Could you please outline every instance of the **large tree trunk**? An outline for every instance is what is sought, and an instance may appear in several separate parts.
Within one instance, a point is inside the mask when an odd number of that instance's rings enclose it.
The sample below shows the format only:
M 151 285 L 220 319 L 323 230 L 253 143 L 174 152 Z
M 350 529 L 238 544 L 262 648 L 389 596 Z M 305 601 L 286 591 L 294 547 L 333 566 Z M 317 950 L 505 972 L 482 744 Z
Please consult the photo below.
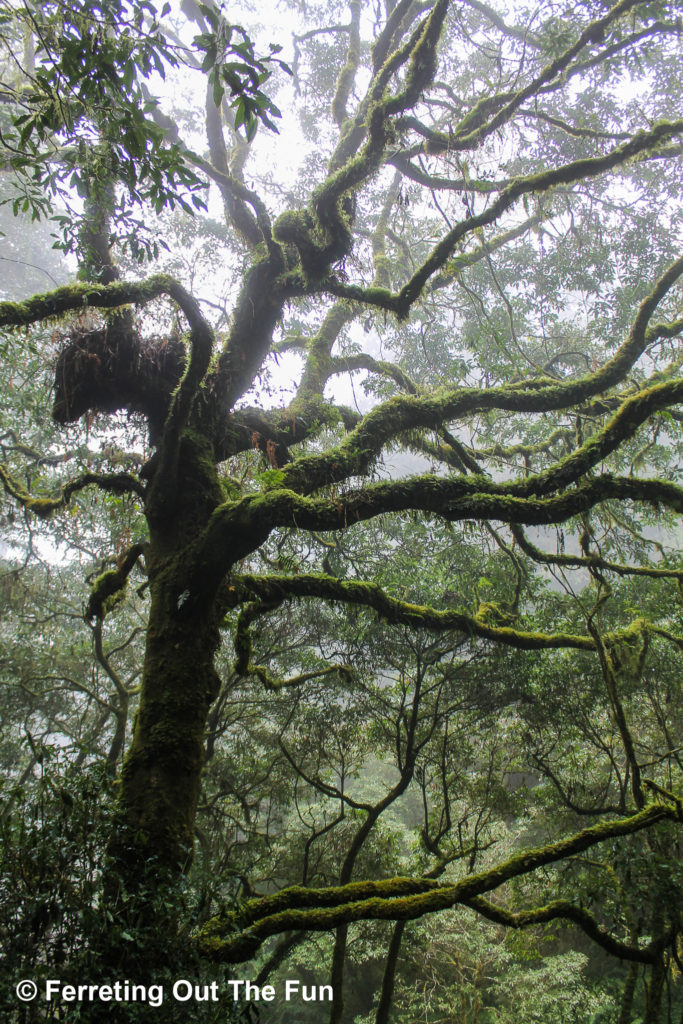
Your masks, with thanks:
M 186 553 L 222 498 L 211 447 L 204 437 L 188 430 L 180 444 L 176 471 L 163 487 L 156 480 L 150 484 L 147 512 L 150 534 L 146 556 L 151 598 L 140 701 L 132 741 L 123 765 L 119 798 L 120 826 L 112 847 L 123 875 L 140 870 L 141 862 L 153 866 L 161 876 L 176 877 L 189 867 L 192 857 L 194 823 L 204 756 L 204 735 L 209 709 L 218 694 L 219 682 L 213 662 L 219 644 L 218 615 L 214 592 L 188 597 L 181 582 Z
M 154 863 L 160 874 L 172 877 L 188 869 L 192 856 L 195 817 L 204 753 L 204 732 L 209 709 L 218 692 L 219 680 L 212 663 L 218 643 L 218 631 L 210 608 L 194 609 L 191 615 L 178 615 L 176 591 L 164 582 L 152 584 L 152 605 L 149 623 L 140 702 L 132 742 L 123 766 L 119 799 L 121 819 L 115 843 L 116 857 L 124 874 L 139 872 L 141 856 L 149 864 Z
M 196 813 L 205 753 L 205 729 L 210 708 L 220 688 L 213 661 L 219 644 L 219 615 L 215 592 L 204 593 L 186 601 L 182 589 L 188 551 L 222 497 L 213 461 L 204 457 L 208 447 L 203 439 L 183 439 L 172 488 L 150 487 L 146 509 L 150 533 L 145 555 L 151 599 L 140 698 L 132 739 L 123 762 L 114 825 L 109 845 L 104 878 L 105 903 L 93 949 L 95 959 L 88 974 L 129 978 L 151 985 L 197 973 L 197 962 L 179 927 L 183 914 L 181 881 L 192 861 Z M 98 1024 L 102 1015 L 94 1005 L 89 1020 Z

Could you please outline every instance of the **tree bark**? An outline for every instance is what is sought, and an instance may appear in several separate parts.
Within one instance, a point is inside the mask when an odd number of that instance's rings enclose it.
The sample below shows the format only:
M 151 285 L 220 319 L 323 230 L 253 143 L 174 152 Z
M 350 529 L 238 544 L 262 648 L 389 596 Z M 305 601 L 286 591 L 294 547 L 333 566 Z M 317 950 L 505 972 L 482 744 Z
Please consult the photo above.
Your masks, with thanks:
M 396 970 L 404 931 L 406 925 L 406 921 L 399 921 L 394 926 L 388 951 L 382 983 L 381 993 L 376 1015 L 375 1024 L 388 1024 L 390 1011 L 393 1000 Z
M 204 732 L 210 706 L 218 694 L 219 678 L 212 664 L 219 640 L 217 625 L 210 608 L 199 607 L 186 617 L 179 613 L 174 587 L 164 582 L 152 584 L 152 604 L 145 656 L 140 703 L 131 744 L 123 765 L 119 802 L 121 818 L 118 835 L 115 841 L 116 859 L 124 873 L 139 871 L 140 844 L 146 849 L 145 860 L 154 859 L 161 873 L 172 877 L 186 871 L 192 859 L 194 822 L 204 755 Z

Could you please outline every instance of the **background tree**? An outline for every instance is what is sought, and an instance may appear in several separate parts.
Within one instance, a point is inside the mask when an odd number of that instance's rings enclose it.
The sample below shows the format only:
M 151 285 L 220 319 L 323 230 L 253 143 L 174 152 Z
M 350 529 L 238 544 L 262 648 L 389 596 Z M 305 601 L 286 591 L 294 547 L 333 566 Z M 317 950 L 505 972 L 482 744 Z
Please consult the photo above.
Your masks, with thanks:
M 51 193 L 66 201 L 64 245 L 78 253 L 81 282 L 0 306 L 2 327 L 55 330 L 53 425 L 38 437 L 7 429 L 2 477 L 8 504 L 85 549 L 89 570 L 110 550 L 85 602 L 98 679 L 69 686 L 85 699 L 78 729 L 63 725 L 64 668 L 29 706 L 44 738 L 65 736 L 101 752 L 113 773 L 126 746 L 103 864 L 103 907 L 95 949 L 100 969 L 141 967 L 129 936 L 145 920 L 145 970 L 154 978 L 177 935 L 177 956 L 229 965 L 259 956 L 264 978 L 309 935 L 334 931 L 332 1022 L 343 1020 L 350 935 L 384 936 L 388 954 L 377 974 L 376 1020 L 388 1020 L 405 933 L 427 915 L 463 905 L 501 928 L 520 929 L 569 920 L 608 954 L 632 963 L 617 1013 L 627 1021 L 638 998 L 647 1022 L 659 1021 L 676 976 L 681 911 L 673 855 L 680 816 L 678 736 L 681 566 L 672 541 L 683 494 L 675 479 L 679 456 L 680 229 L 677 4 L 621 2 L 503 14 L 484 4 L 400 1 L 382 10 L 354 3 L 299 8 L 286 126 L 301 158 L 293 176 L 271 170 L 262 124 L 276 111 L 261 90 L 271 66 L 259 59 L 248 37 L 211 5 L 157 12 L 151 5 L 106 5 L 94 29 L 91 7 L 4 10 L 6 39 L 23 32 L 27 49 L 18 79 L 7 82 L 7 161 L 25 191 L 14 207 L 44 213 Z M 204 85 L 202 142 L 191 120 L 152 101 L 153 89 L 181 61 Z M 202 229 L 169 219 L 173 206 L 187 207 L 203 176 L 214 188 Z M 46 336 L 16 331 L 6 343 L 45 362 Z M 192 912 L 172 897 L 190 868 L 199 826 Z M 359 373 L 368 398 L 349 409 L 337 381 Z M 25 701 L 35 670 L 16 663 L 9 672 Z M 503 852 L 505 826 L 525 814 L 518 842 Z M 43 757 L 28 728 L 26 779 Z M 295 382 L 273 404 L 279 364 Z M 518 778 L 546 784 L 511 799 Z M 481 983 L 472 997 L 472 1013 L 485 1010 Z M 159 259 L 145 278 L 134 259 Z M 378 767 L 371 787 L 362 780 L 374 755 Z M 136 703 L 134 732 L 126 745 L 127 719 Z M 235 647 L 232 661 L 219 651 L 223 637 Z

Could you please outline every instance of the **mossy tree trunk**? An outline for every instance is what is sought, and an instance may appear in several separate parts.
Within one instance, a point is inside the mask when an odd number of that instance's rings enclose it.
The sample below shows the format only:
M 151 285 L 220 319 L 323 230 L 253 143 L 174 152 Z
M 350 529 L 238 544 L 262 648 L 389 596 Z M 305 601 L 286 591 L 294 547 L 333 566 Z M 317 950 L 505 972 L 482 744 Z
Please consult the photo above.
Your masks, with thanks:
M 214 590 L 189 603 L 182 589 L 182 574 L 188 548 L 222 498 L 213 461 L 206 457 L 207 439 L 188 433 L 181 443 L 178 467 L 172 488 L 150 486 L 147 507 L 149 542 L 145 549 L 151 601 L 139 704 L 132 740 L 122 767 L 118 804 L 118 827 L 110 846 L 112 872 L 132 893 L 140 876 L 140 865 L 146 863 L 171 883 L 187 870 L 191 862 L 196 811 L 204 756 L 205 727 L 210 707 L 218 693 L 220 681 L 213 664 L 219 641 L 219 614 Z
M 218 692 L 219 680 L 212 663 L 219 638 L 211 609 L 197 609 L 190 617 L 179 619 L 173 607 L 173 588 L 162 584 L 152 586 L 152 607 L 146 647 L 141 696 L 132 742 L 124 763 L 119 797 L 122 819 L 147 847 L 161 867 L 174 873 L 186 867 L 191 859 L 194 822 L 204 750 L 204 729 L 209 709 Z M 134 873 L 138 859 L 131 849 L 131 869 Z

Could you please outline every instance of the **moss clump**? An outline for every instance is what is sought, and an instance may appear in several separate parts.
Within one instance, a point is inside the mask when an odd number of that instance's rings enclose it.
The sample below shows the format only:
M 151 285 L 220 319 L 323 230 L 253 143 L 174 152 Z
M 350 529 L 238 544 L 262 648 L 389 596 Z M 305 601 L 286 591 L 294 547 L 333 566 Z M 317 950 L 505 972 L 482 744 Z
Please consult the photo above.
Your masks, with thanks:
M 305 211 L 295 210 L 287 210 L 280 214 L 273 226 L 273 237 L 279 241 L 296 244 L 298 239 L 308 235 L 313 226 L 312 218 Z
M 513 621 L 515 616 L 502 608 L 495 602 L 483 602 L 479 604 L 476 613 L 476 619 L 485 625 L 494 626 L 499 626 L 506 625 Z
M 242 491 L 240 485 L 234 480 L 228 477 L 219 477 L 219 483 L 223 492 L 225 501 L 235 501 L 240 499 L 242 495 Z
M 104 571 L 95 581 L 90 594 L 85 614 L 86 621 L 92 622 L 95 618 L 102 619 L 124 599 L 126 590 L 127 574 L 118 569 Z

